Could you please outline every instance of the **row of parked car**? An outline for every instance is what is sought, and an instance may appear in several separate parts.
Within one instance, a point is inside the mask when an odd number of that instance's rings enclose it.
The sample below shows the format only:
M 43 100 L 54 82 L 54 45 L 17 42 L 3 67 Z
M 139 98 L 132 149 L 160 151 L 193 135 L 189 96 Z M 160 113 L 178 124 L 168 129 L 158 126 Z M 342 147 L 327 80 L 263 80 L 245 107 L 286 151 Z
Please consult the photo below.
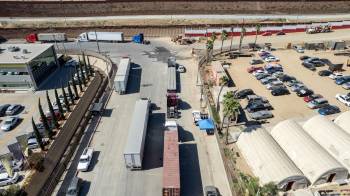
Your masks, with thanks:
M 280 59 L 272 54 L 271 52 L 263 50 L 260 50 L 258 53 L 258 54 L 262 60 L 264 60 L 266 62 L 279 62 Z
M 0 71 L 0 75 L 28 75 L 28 72 L 10 72 Z
M 9 117 L 5 119 L 0 128 L 3 131 L 9 131 L 13 129 L 21 122 L 21 118 L 18 116 L 13 116 L 19 114 L 24 108 L 25 107 L 19 104 L 2 104 L 4 105 L 0 105 L 0 117 L 9 116 Z
M 325 66 L 325 61 L 328 61 L 328 59 L 321 59 L 317 57 L 301 56 L 300 59 L 302 61 L 302 65 L 306 68 L 312 71 L 316 71 L 316 67 L 320 67 Z

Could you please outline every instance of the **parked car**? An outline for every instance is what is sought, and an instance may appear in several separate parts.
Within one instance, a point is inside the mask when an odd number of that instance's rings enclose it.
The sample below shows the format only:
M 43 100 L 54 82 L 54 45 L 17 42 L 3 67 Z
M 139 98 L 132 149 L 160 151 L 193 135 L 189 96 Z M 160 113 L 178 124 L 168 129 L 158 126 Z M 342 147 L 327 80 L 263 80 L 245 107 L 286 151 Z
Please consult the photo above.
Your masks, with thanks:
M 267 73 L 264 73 L 256 75 L 256 79 L 259 80 L 260 80 L 267 77 L 271 76 L 272 75 Z
M 276 57 L 272 56 L 270 56 L 266 58 L 263 60 L 266 62 L 278 62 L 280 59 Z
M 192 113 L 193 121 L 196 126 L 198 125 L 198 121 L 202 120 L 201 119 L 201 112 L 197 110 L 193 110 Z
M 28 149 L 32 149 L 30 150 L 36 149 L 40 147 L 38 142 L 34 134 L 35 133 L 32 133 L 28 136 L 27 141 L 27 145 Z M 48 138 L 42 138 L 42 142 L 45 146 L 48 141 Z
M 327 70 L 322 70 L 318 72 L 318 75 L 321 76 L 329 76 L 333 73 L 331 71 Z
M 307 106 L 311 109 L 317 109 L 325 106 L 328 105 L 328 100 L 327 100 L 324 98 L 317 98 L 319 99 L 315 99 L 307 103 Z
M 75 175 L 72 179 L 66 192 L 66 196 L 78 196 L 80 191 L 80 189 L 82 185 L 82 179 L 76 176 Z
M 268 100 L 264 97 L 257 95 L 249 95 L 246 97 L 248 101 L 248 103 L 251 102 L 260 100 L 261 101 L 265 103 L 268 103 Z
M 274 73 L 271 75 L 279 79 L 280 78 L 281 78 L 286 75 L 282 72 L 279 71 Z
M 284 84 L 280 81 L 275 81 L 271 83 L 270 83 L 266 85 L 265 85 L 268 90 L 271 90 L 273 88 L 280 87 L 278 88 L 283 87 L 285 88 Z
M 340 77 L 335 80 L 335 83 L 339 85 L 341 85 L 345 83 L 350 82 L 350 76 L 342 76 L 344 77 Z
M 249 62 L 250 64 L 251 65 L 263 64 L 265 62 L 263 60 L 259 59 L 253 59 Z
M 305 85 L 301 83 L 295 83 L 295 84 L 291 86 L 291 91 L 295 92 L 302 88 L 305 88 Z
M 316 99 L 321 98 L 323 98 L 323 96 L 319 94 L 314 94 L 307 96 L 302 99 L 306 102 L 309 102 Z
M 329 79 L 330 78 L 334 80 L 339 79 L 337 78 L 343 77 L 343 74 L 338 72 L 333 72 L 333 73 L 329 75 Z
M 280 31 L 276 33 L 277 36 L 284 35 L 286 35 L 286 33 L 282 31 Z
M 250 66 L 252 67 L 247 68 L 247 72 L 249 73 L 253 73 L 255 71 L 260 70 L 264 70 L 264 68 L 262 67 Z
M 11 106 L 10 104 L 2 104 L 4 105 L 0 105 L 0 117 L 1 117 L 5 116 L 7 109 L 7 108 Z
M 12 104 L 11 106 L 7 108 L 6 113 L 6 115 L 14 115 L 18 113 L 22 108 L 23 106 L 19 104 Z
M 259 120 L 266 119 L 274 117 L 273 116 L 272 112 L 271 112 L 267 110 L 263 110 L 255 112 L 254 112 L 250 114 L 251 118 L 255 120 Z
M 279 77 L 280 81 L 284 82 L 293 81 L 291 80 L 296 80 L 296 78 L 292 76 L 287 75 L 283 75 L 280 79 Z
M 266 68 L 267 73 L 272 74 L 276 72 L 283 72 L 283 68 L 281 67 L 271 67 L 267 69 Z
M 314 93 L 312 90 L 306 88 L 302 88 L 296 91 L 297 96 L 302 97 L 304 97 L 310 95 Z
M 249 95 L 253 95 L 255 94 L 253 90 L 251 89 L 244 89 L 240 91 L 239 91 L 235 94 L 236 98 L 240 99 L 244 99 L 245 98 Z
M 0 173 L 0 186 L 5 186 L 9 185 L 14 184 L 18 181 L 19 177 L 19 176 L 18 172 L 14 172 L 13 178 L 12 176 L 11 178 L 7 172 L 2 172 L 4 173 Z
M 181 73 L 185 73 L 186 71 L 186 69 L 184 65 L 179 65 L 177 69 L 178 72 Z
M 93 148 L 89 147 L 85 149 L 84 150 L 81 156 L 80 157 L 79 162 L 77 168 L 78 171 L 88 171 L 89 165 L 90 165 L 93 154 Z
M 252 75 L 256 77 L 256 76 L 267 72 L 263 71 L 265 70 L 259 70 L 252 72 Z
M 325 63 L 319 60 L 317 60 L 309 62 L 311 63 L 316 67 L 321 67 L 325 65 Z
M 260 35 L 262 36 L 271 36 L 273 34 L 270 32 L 265 32 Z
M 1 130 L 5 131 L 9 131 L 16 127 L 19 123 L 20 122 L 20 118 L 16 116 L 12 117 L 11 117 L 5 120 L 2 125 L 1 128 Z
M 336 94 L 336 96 L 335 96 L 337 100 L 341 102 L 347 106 L 350 107 L 350 96 L 342 94 Z
M 323 107 L 321 107 L 318 111 L 318 113 L 321 115 L 328 115 L 335 114 L 340 112 L 340 110 L 337 106 L 331 105 L 327 105 Z
M 342 83 L 342 87 L 347 90 L 349 90 L 350 88 L 350 82 L 348 82 L 343 84 Z
M 205 196 L 219 196 L 222 194 L 220 194 L 218 189 L 216 187 L 212 186 L 206 186 L 204 189 L 205 192 Z
M 278 96 L 290 94 L 289 90 L 285 88 L 281 87 L 282 88 L 278 88 L 271 91 L 271 94 L 274 96 Z
M 286 84 L 288 87 L 294 86 L 292 85 L 299 83 L 303 83 L 295 79 L 293 80 L 287 81 Z
M 74 60 L 75 59 L 71 59 L 67 61 L 64 65 L 66 67 L 75 67 L 79 65 L 78 61 Z
M 294 44 L 293 49 L 299 53 L 304 53 L 304 48 L 303 48 L 300 46 L 295 45 Z
M 312 71 L 316 71 L 316 69 L 314 65 L 314 64 L 307 62 L 303 62 L 302 65 L 306 68 Z
M 305 60 L 311 58 L 308 56 L 300 56 L 299 59 L 301 60 Z

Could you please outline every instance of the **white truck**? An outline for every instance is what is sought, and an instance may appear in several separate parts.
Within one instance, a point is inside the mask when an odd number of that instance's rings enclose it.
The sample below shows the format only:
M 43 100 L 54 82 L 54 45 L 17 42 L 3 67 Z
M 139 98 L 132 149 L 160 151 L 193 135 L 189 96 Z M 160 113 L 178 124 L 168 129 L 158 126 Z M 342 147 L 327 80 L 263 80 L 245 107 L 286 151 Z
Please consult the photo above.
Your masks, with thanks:
M 118 68 L 114 81 L 114 85 L 115 91 L 119 93 L 119 94 L 123 94 L 126 92 L 128 79 L 129 74 L 130 66 L 131 61 L 130 58 L 122 58 L 119 63 Z
M 122 42 L 124 41 L 124 37 L 123 32 L 85 32 L 81 34 L 80 34 L 78 38 L 78 41 L 84 42 L 91 41 L 96 41 L 113 42 Z
M 124 150 L 124 157 L 126 168 L 133 170 L 142 169 L 142 164 L 144 148 L 145 140 L 146 140 L 147 130 L 148 119 L 150 111 L 150 100 L 146 99 L 141 99 L 136 102 L 129 131 L 129 133 L 126 146 Z

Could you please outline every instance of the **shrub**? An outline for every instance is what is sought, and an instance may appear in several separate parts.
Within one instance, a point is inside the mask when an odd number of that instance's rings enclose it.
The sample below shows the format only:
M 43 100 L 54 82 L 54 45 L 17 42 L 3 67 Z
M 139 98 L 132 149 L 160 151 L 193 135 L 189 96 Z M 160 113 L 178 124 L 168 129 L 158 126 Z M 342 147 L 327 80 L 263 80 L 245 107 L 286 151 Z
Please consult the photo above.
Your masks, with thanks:
M 34 153 L 28 158 L 29 166 L 32 168 L 38 171 L 43 171 L 44 169 L 43 163 L 44 161 L 44 157 L 43 153 Z

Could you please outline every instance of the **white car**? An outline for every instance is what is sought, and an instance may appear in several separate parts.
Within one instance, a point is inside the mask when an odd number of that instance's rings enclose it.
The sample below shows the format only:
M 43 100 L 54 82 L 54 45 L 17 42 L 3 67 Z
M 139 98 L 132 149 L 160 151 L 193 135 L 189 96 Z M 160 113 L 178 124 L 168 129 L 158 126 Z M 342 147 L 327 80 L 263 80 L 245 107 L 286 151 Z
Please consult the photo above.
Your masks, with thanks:
M 9 173 L 3 172 L 5 173 L 0 173 L 0 186 L 5 186 L 9 185 L 14 184 L 18 181 L 19 177 L 19 174 L 16 172 L 15 171 L 13 177 L 11 177 L 7 174 Z
M 337 100 L 341 102 L 347 106 L 350 107 L 350 97 L 346 95 L 340 94 L 338 94 L 335 96 Z
M 280 87 L 284 86 L 283 82 L 279 81 L 276 81 L 272 82 L 268 84 L 265 85 L 268 90 L 270 90 L 275 87 L 280 86 Z
M 182 65 L 179 65 L 177 71 L 181 73 L 182 73 L 186 72 L 186 68 Z
M 336 79 L 341 77 L 344 75 L 341 73 L 335 72 L 331 74 L 328 76 L 328 77 L 334 80 L 336 80 Z
M 269 62 L 278 62 L 279 60 L 279 58 L 272 56 L 270 56 L 266 58 L 265 57 L 264 61 Z
M 254 76 L 256 76 L 260 74 L 267 73 L 267 72 L 262 70 L 258 70 L 256 71 L 255 71 L 251 74 Z
M 192 111 L 193 121 L 196 126 L 198 125 L 198 121 L 201 120 L 201 112 L 197 110 L 193 110 L 195 111 Z
M 93 148 L 89 147 L 85 149 L 84 150 L 81 156 L 80 157 L 79 162 L 77 168 L 78 171 L 88 171 L 89 165 L 90 165 L 93 154 Z

